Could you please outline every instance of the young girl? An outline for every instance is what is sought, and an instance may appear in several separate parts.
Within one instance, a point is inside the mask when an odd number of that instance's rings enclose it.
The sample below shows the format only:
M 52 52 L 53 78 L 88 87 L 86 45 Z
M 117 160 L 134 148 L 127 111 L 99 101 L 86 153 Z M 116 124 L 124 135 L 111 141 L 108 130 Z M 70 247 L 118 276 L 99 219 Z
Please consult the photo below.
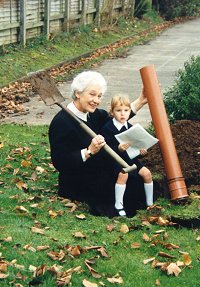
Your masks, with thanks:
M 102 134 L 105 139 L 107 144 L 119 154 L 129 165 L 136 164 L 138 174 L 143 178 L 146 201 L 147 206 L 151 206 L 153 203 L 153 185 L 152 176 L 150 170 L 148 169 L 139 162 L 138 157 L 130 159 L 126 151 L 130 145 L 127 143 L 119 143 L 115 137 L 115 135 L 120 133 L 128 129 L 132 126 L 128 121 L 131 113 L 131 104 L 128 95 L 123 94 L 119 94 L 112 98 L 111 103 L 110 113 L 113 118 L 105 124 L 102 130 Z M 124 173 L 120 172 L 119 166 L 115 165 L 115 170 L 118 174 L 117 179 L 115 186 L 115 208 L 117 209 L 120 216 L 126 216 L 123 206 L 123 201 L 124 193 L 126 188 L 126 184 L 128 177 L 128 173 Z M 144 155 L 148 152 L 144 149 L 140 149 L 140 155 Z

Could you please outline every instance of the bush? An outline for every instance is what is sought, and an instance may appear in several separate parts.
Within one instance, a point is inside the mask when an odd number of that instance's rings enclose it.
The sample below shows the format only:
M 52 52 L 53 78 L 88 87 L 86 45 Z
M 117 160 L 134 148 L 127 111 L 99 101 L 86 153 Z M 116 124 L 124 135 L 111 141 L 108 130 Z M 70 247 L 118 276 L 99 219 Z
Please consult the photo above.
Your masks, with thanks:
M 178 120 L 182 119 L 195 120 L 200 121 L 200 56 L 195 57 L 193 55 L 184 65 L 184 69 L 178 71 L 176 77 L 174 86 L 164 93 L 164 102 L 166 107 L 166 111 L 168 115 L 170 120 Z
M 188 16 L 192 16 L 196 15 L 199 9 L 200 5 L 199 0 L 156 0 L 158 1 L 153 1 L 153 6 L 157 9 L 159 9 L 159 11 L 162 17 L 163 17 L 167 20 L 169 20 L 173 19 L 177 17 Z
M 151 1 L 149 0 L 135 0 L 134 16 L 135 17 L 140 18 L 149 11 L 151 10 Z

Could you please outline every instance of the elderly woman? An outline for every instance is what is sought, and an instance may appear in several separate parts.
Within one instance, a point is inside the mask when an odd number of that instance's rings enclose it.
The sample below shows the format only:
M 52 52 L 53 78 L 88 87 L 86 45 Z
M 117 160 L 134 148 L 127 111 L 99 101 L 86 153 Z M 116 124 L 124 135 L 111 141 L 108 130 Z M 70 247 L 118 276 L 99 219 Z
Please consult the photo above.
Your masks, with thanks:
M 112 217 L 119 215 L 114 206 L 115 202 L 115 187 L 116 175 L 113 174 L 112 165 L 113 160 L 102 148 L 105 144 L 104 138 L 99 134 L 101 129 L 110 118 L 106 111 L 98 108 L 100 104 L 107 87 L 106 81 L 100 73 L 93 71 L 87 71 L 79 74 L 75 77 L 71 85 L 72 95 L 73 101 L 67 106 L 76 116 L 87 124 L 97 135 L 93 139 L 82 129 L 74 118 L 62 110 L 55 116 L 50 125 L 49 132 L 49 136 L 52 162 L 59 173 L 59 196 L 88 203 L 91 214 Z M 126 189 L 126 195 L 124 198 L 124 208 L 128 217 L 133 216 L 137 209 L 145 208 L 145 197 L 142 179 L 136 175 L 138 174 L 133 172 L 129 177 Z M 148 101 L 142 92 L 138 99 L 131 103 L 132 112 L 131 117 Z

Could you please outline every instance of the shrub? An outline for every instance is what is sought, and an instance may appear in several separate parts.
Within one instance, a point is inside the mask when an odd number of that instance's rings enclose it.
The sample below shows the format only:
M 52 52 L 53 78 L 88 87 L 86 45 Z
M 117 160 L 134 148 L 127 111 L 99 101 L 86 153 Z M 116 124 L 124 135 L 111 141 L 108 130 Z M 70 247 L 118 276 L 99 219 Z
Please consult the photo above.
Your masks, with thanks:
M 159 9 L 159 11 L 162 17 L 163 17 L 167 20 L 170 20 L 177 17 L 186 16 L 192 16 L 196 15 L 200 6 L 199 0 L 156 0 L 158 1 L 153 1 L 153 6 L 157 9 Z
M 170 120 L 178 120 L 182 119 L 195 120 L 200 121 L 200 56 L 195 57 L 193 56 L 184 64 L 184 68 L 178 71 L 176 76 L 175 83 L 169 90 L 164 93 L 164 102 L 166 107 L 166 111 L 168 115 Z
M 151 1 L 149 0 L 135 0 L 134 16 L 138 18 L 143 18 L 141 17 L 145 14 L 150 10 L 151 10 Z

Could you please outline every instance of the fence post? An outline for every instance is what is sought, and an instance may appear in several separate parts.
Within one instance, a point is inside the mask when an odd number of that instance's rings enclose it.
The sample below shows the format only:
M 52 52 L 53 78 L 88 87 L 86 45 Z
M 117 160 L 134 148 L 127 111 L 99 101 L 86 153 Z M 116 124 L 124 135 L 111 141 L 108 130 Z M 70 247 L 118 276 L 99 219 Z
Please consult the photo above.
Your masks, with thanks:
M 135 0 L 132 0 L 131 2 L 130 15 L 132 17 L 134 17 L 135 9 Z
M 45 0 L 44 13 L 44 34 L 45 34 L 47 39 L 49 39 L 50 33 L 50 0 Z
M 81 21 L 84 26 L 87 24 L 86 13 L 86 0 L 82 0 L 82 8 L 81 17 Z
M 70 32 L 69 31 L 69 26 L 70 10 L 70 0 L 65 0 L 65 6 L 64 17 L 64 21 L 63 25 L 64 27 L 64 31 Z
M 98 28 L 99 27 L 101 26 L 101 19 L 100 15 L 101 17 L 100 12 L 100 0 L 96 0 L 95 4 L 97 5 L 95 5 L 96 11 L 95 21 Z
M 28 1 L 24 0 L 20 0 L 20 42 L 25 48 L 26 44 L 26 2 Z

